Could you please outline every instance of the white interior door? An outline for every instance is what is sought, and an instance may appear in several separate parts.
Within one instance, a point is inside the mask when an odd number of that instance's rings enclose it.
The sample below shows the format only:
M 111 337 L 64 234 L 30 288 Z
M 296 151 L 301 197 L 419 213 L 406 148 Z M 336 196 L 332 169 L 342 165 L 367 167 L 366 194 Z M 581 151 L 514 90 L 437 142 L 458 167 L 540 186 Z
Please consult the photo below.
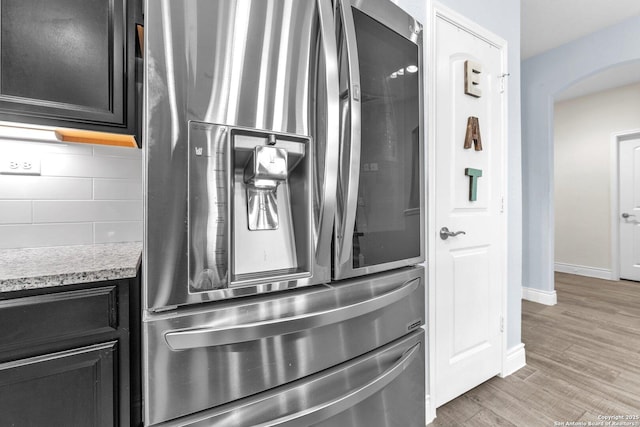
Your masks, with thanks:
M 619 229 L 620 255 L 620 278 L 629 280 L 640 281 L 640 138 L 631 140 L 621 141 L 619 149 L 619 176 L 620 194 L 619 201 L 620 223 Z
M 436 408 L 499 373 L 502 367 L 503 298 L 506 280 L 506 218 L 504 201 L 505 175 L 505 91 L 502 85 L 504 70 L 504 49 L 438 16 L 436 20 L 435 117 L 435 229 L 430 231 L 437 234 L 434 245 L 435 289 L 435 396 Z M 465 148 L 469 117 L 477 117 L 482 150 L 473 140 L 470 148 Z M 464 232 L 455 236 L 440 235 L 443 226 L 453 233 Z

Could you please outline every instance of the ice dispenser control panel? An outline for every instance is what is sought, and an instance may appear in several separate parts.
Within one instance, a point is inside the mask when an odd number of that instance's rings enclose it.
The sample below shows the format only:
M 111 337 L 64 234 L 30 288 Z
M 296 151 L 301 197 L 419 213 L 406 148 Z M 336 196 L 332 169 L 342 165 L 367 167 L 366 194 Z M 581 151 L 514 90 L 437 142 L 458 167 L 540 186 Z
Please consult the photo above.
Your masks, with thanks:
M 190 122 L 189 131 L 189 149 L 188 164 L 189 182 L 188 187 L 189 255 L 189 291 L 202 291 L 226 288 L 229 282 L 229 191 L 228 128 L 205 123 Z

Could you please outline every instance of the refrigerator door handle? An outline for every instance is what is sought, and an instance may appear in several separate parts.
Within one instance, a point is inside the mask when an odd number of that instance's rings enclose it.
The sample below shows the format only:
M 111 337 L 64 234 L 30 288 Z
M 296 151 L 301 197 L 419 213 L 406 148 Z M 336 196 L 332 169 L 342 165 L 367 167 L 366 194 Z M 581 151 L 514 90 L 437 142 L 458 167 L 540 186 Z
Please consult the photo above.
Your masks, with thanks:
M 343 306 L 330 308 L 288 317 L 273 318 L 262 321 L 214 327 L 199 327 L 176 330 L 171 330 L 165 333 L 165 340 L 170 348 L 175 351 L 240 343 L 293 333 L 337 323 L 352 319 L 388 306 L 409 296 L 419 287 L 420 277 L 405 282 L 400 286 L 390 291 L 374 297 Z
M 421 343 L 418 343 L 409 349 L 390 367 L 378 376 L 367 383 L 333 399 L 300 412 L 288 415 L 254 426 L 255 427 L 291 427 L 303 425 L 314 425 L 328 419 L 337 414 L 356 405 L 383 389 L 400 375 L 413 361 L 419 353 Z
M 354 229 L 355 225 L 358 194 L 361 145 L 361 113 L 360 102 L 361 98 L 359 64 L 357 52 L 357 43 L 352 12 L 349 0 L 339 1 L 342 40 L 346 55 L 349 87 L 342 99 L 341 109 L 340 150 L 340 169 L 338 187 L 338 213 L 336 222 L 337 232 L 337 254 L 338 266 L 347 263 L 351 257 Z
M 324 156 L 325 160 L 324 181 L 322 188 L 322 195 L 318 234 L 316 241 L 316 253 L 327 253 L 327 257 L 322 259 L 330 260 L 331 243 L 332 235 L 331 231 L 336 208 L 336 192 L 338 176 L 339 148 L 339 117 L 340 112 L 339 97 L 339 77 L 337 57 L 337 47 L 331 0 L 317 0 L 321 32 L 322 48 L 325 64 L 325 75 L 327 111 L 326 122 L 326 140 Z

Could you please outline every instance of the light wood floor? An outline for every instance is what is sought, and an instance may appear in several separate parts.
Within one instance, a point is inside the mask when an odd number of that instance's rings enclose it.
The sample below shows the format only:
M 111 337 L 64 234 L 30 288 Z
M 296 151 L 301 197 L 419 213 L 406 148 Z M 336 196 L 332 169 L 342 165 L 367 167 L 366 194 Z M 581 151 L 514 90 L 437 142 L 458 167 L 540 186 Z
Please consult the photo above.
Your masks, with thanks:
M 584 421 L 586 425 L 597 422 L 599 415 L 640 415 L 640 283 L 623 281 L 615 282 L 556 273 L 557 306 L 549 306 L 523 301 L 522 314 L 522 339 L 525 344 L 527 366 L 507 378 L 494 378 L 438 409 L 436 420 L 428 426 L 514 426 L 539 427 L 554 426 L 554 422 L 563 423 Z M 617 424 L 640 427 L 640 419 L 624 421 L 636 424 Z

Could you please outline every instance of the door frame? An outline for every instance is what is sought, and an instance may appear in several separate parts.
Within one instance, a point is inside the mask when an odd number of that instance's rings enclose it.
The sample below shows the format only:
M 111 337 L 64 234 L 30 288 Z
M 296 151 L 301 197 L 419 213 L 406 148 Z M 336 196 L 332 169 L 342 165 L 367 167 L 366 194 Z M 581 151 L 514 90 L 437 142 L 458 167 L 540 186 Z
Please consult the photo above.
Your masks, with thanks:
M 503 141 L 502 163 L 503 173 L 502 191 L 503 199 L 502 230 L 505 237 L 500 247 L 504 261 L 501 273 L 503 286 L 501 290 L 500 303 L 503 326 L 501 344 L 501 369 L 499 375 L 503 377 L 510 374 L 507 347 L 507 331 L 508 319 L 507 314 L 508 266 L 507 249 L 509 236 L 508 231 L 509 204 L 508 193 L 508 86 L 507 58 L 508 44 L 505 40 L 464 16 L 433 0 L 428 7 L 428 40 L 425 44 L 428 48 L 427 91 L 427 159 L 425 163 L 427 167 L 427 226 L 426 230 L 427 254 L 427 266 L 435 266 L 436 223 L 435 212 L 436 177 L 435 173 L 436 131 L 435 100 L 436 86 L 436 25 L 437 19 L 443 19 L 474 36 L 483 40 L 499 49 L 501 54 L 503 81 L 502 133 Z M 428 374 L 427 423 L 436 418 L 435 353 L 435 277 L 434 267 L 427 268 L 428 278 L 428 359 L 429 363 Z
M 620 223 L 619 219 L 620 213 L 619 207 L 620 201 L 619 189 L 620 185 L 619 178 L 620 169 L 619 154 L 620 143 L 627 140 L 640 138 L 640 129 L 631 130 L 613 133 L 610 140 L 610 185 L 611 239 L 611 280 L 620 280 L 620 235 Z

